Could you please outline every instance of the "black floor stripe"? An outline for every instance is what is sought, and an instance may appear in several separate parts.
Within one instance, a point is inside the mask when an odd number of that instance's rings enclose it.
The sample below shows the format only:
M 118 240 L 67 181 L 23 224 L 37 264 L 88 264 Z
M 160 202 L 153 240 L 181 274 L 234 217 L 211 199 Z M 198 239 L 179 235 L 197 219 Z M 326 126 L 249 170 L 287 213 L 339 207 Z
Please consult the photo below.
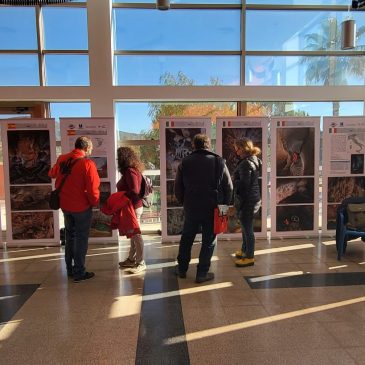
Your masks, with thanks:
M 4 324 L 12 319 L 15 314 L 21 307 L 29 298 L 35 291 L 39 286 L 39 284 L 26 284 L 22 285 L 8 285 L 0 286 L 0 324 Z
M 346 273 L 335 273 L 313 274 L 306 274 L 294 276 L 279 278 L 265 280 L 263 281 L 253 282 L 249 279 L 260 278 L 256 276 L 246 276 L 244 277 L 252 289 L 277 288 L 286 288 L 309 287 L 343 286 L 358 285 L 365 285 L 365 272 L 350 272 Z
M 136 356 L 136 364 L 163 364 L 186 365 L 190 363 L 187 345 L 187 342 L 171 345 L 165 345 L 164 341 L 171 337 L 185 335 L 185 330 L 181 303 L 179 295 L 166 298 L 144 301 L 142 303 L 138 340 Z M 152 270 L 147 270 L 144 280 L 144 284 L 143 295 L 158 294 L 178 290 L 178 282 L 174 272 L 174 268 L 167 268 Z M 168 260 L 149 260 L 146 265 L 173 261 L 173 259 Z

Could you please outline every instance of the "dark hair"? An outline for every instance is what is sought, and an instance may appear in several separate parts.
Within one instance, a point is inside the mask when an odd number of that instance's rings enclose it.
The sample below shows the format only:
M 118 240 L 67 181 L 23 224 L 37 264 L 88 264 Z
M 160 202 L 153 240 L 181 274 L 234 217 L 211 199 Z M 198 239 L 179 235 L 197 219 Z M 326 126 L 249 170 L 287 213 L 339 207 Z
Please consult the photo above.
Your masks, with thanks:
M 77 138 L 75 142 L 75 148 L 78 149 L 83 150 L 89 148 L 92 144 L 92 142 L 90 138 L 85 136 L 81 136 Z
M 208 136 L 204 134 L 198 134 L 194 136 L 193 141 L 193 146 L 195 150 L 204 149 L 209 149 L 211 145 L 210 142 L 210 140 Z
M 129 147 L 119 147 L 117 150 L 117 156 L 118 170 L 121 174 L 122 173 L 128 168 L 134 168 L 141 172 L 142 172 L 144 167 L 142 163 L 133 149 Z

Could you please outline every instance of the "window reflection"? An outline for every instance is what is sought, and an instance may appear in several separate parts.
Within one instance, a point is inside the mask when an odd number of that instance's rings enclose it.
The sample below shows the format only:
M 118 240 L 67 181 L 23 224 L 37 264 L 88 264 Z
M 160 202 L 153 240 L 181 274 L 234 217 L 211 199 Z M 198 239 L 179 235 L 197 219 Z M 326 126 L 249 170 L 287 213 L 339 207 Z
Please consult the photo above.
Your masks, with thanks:
M 246 59 L 246 85 L 253 85 L 285 86 L 332 85 L 364 85 L 365 75 L 365 59 L 361 56 L 335 56 L 331 57 L 325 56 L 304 56 L 300 57 L 296 56 L 248 56 Z

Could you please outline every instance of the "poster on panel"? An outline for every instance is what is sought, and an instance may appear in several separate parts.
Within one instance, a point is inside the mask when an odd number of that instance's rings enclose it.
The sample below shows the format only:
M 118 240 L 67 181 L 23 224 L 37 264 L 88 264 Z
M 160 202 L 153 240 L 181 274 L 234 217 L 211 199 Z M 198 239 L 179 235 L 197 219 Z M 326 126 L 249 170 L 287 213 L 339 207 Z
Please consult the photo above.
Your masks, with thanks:
M 271 193 L 270 197 L 271 227 L 271 237 L 297 237 L 318 235 L 318 215 L 319 201 L 318 197 L 319 185 L 319 157 L 320 123 L 320 117 L 276 117 L 271 119 L 270 129 L 271 133 Z
M 323 234 L 334 235 L 336 227 L 336 213 L 338 207 L 343 200 L 350 197 L 365 196 L 365 171 L 364 167 L 365 147 L 365 117 L 325 117 L 323 124 L 323 148 L 322 163 L 323 167 L 322 174 L 322 230 Z
M 74 149 L 76 139 L 81 136 L 87 136 L 92 140 L 93 146 L 92 154 L 88 157 L 95 162 L 101 182 L 100 187 L 100 199 L 99 206 L 93 209 L 89 240 L 90 243 L 106 242 L 107 241 L 114 242 L 118 239 L 117 230 L 112 231 L 110 227 L 111 216 L 107 216 L 101 213 L 100 209 L 102 205 L 112 193 L 116 191 L 116 139 L 114 118 L 61 118 L 60 121 L 62 153 L 67 153 Z
M 59 213 L 50 209 L 48 199 L 53 188 L 52 181 L 48 176 L 49 169 L 56 159 L 55 124 L 54 119 L 7 119 L 1 120 L 1 134 L 3 150 L 6 217 L 6 238 L 8 246 L 41 246 L 60 245 L 59 224 Z
M 255 146 L 261 149 L 260 157 L 262 161 L 262 172 L 267 172 L 267 144 L 269 119 L 262 117 L 218 117 L 216 127 L 216 152 L 223 157 L 226 161 L 227 166 L 232 178 L 239 160 L 236 155 L 234 147 L 235 142 L 244 137 L 251 139 Z M 262 202 L 262 207 L 256 215 L 254 219 L 254 226 L 255 236 L 259 238 L 266 238 L 267 232 L 267 222 L 266 218 L 267 206 L 267 173 L 262 173 L 260 177 L 260 183 Z M 220 237 L 227 238 L 241 238 L 241 227 L 234 208 L 232 200 L 229 212 L 228 231 Z
M 176 172 L 181 160 L 192 152 L 192 141 L 195 135 L 201 133 L 207 134 L 210 138 L 211 126 L 211 122 L 210 118 L 203 118 L 199 117 L 195 118 L 179 118 L 160 118 L 159 122 L 160 128 L 160 155 L 161 207 L 162 229 L 162 242 L 179 240 L 182 231 L 184 216 L 183 209 L 176 199 L 174 193 L 174 181 L 176 176 Z

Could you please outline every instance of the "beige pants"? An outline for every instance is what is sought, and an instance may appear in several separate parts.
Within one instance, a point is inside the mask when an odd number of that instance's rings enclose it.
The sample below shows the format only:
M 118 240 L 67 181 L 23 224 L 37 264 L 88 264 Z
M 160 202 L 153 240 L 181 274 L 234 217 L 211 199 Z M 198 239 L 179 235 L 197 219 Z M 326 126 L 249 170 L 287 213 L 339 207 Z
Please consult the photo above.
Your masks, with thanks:
M 130 246 L 129 257 L 128 255 L 129 260 L 134 261 L 137 263 L 140 263 L 144 261 L 143 258 L 143 254 L 144 242 L 141 234 L 137 234 L 130 238 Z M 140 226 L 140 219 L 143 212 L 143 207 L 141 207 L 134 210 L 139 224 Z

